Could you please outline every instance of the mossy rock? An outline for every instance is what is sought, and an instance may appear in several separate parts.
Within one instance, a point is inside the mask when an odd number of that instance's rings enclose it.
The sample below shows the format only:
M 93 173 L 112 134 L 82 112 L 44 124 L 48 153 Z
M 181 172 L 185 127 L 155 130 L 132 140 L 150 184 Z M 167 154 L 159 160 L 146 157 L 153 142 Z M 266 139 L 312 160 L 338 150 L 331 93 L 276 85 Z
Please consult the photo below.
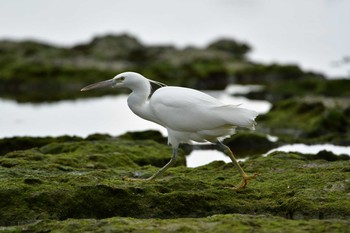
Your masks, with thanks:
M 273 103 L 295 97 L 322 96 L 331 97 L 329 98 L 337 97 L 350 98 L 350 80 L 345 78 L 343 79 L 328 79 L 323 75 L 319 73 L 307 72 L 303 71 L 298 65 L 290 65 L 270 64 L 266 65 L 262 64 L 251 64 L 243 66 L 241 69 L 236 69 L 233 73 L 237 83 L 254 84 L 259 84 L 264 85 L 265 89 L 245 94 L 239 94 L 252 99 L 268 100 Z
M 50 137 L 29 137 L 25 136 L 23 137 L 18 137 L 4 138 L 0 139 L 0 156 L 4 155 L 9 152 L 17 150 L 23 150 L 32 148 L 36 147 L 40 147 L 53 142 L 80 141 L 84 140 L 80 137 L 72 136 Z
M 278 144 L 269 140 L 267 136 L 263 134 L 255 132 L 244 131 L 240 131 L 224 141 L 225 144 L 230 147 L 233 153 L 238 157 L 247 157 L 252 155 L 263 154 L 274 148 L 278 146 Z
M 0 94 L 2 98 L 9 98 L 21 102 L 44 102 L 87 97 L 116 94 L 122 92 L 109 89 L 99 90 L 82 95 L 79 90 L 88 84 L 110 78 L 119 73 L 130 70 L 142 73 L 148 77 L 171 85 L 190 86 L 199 88 L 218 89 L 223 89 L 227 86 L 230 74 L 228 68 L 238 63 L 247 63 L 244 57 L 250 46 L 227 39 L 214 42 L 206 48 L 194 48 L 178 49 L 171 45 L 153 46 L 144 45 L 136 37 L 126 34 L 119 35 L 107 35 L 95 37 L 90 42 L 76 45 L 71 48 L 64 48 L 33 41 L 22 41 L 18 42 L 8 41 L 0 41 Z
M 106 169 L 120 167 L 136 167 L 146 165 L 151 165 L 161 167 L 165 165 L 170 160 L 171 154 L 171 148 L 165 145 L 159 144 L 153 141 L 148 140 L 138 141 L 133 141 L 118 139 L 110 139 L 103 141 L 96 141 L 58 142 L 53 142 L 38 148 L 34 148 L 27 150 L 18 150 L 8 153 L 1 158 L 0 163 L 2 167 L 25 169 L 34 169 L 38 166 L 48 172 L 57 170 L 70 171 L 77 169 Z M 181 150 L 179 158 L 177 165 L 185 165 L 185 160 Z
M 347 110 L 349 107 L 343 104 L 330 104 L 326 102 L 330 99 L 323 99 L 310 100 L 307 98 L 293 98 L 276 103 L 267 114 L 259 116 L 257 120 L 259 122 L 258 129 L 267 133 L 278 136 L 282 142 L 307 143 L 320 143 L 324 142 L 342 145 L 350 145 L 350 122 Z
M 119 139 L 112 140 L 52 143 L 36 149 L 10 152 L 0 158 L 0 224 L 4 226 L 31 223 L 41 220 L 63 220 L 71 218 L 80 219 L 86 218 L 102 219 L 116 216 L 138 218 L 194 218 L 210 216 L 217 214 L 244 214 L 253 215 L 266 214 L 293 219 L 348 219 L 350 215 L 350 200 L 348 196 L 350 189 L 350 161 L 339 160 L 329 161 L 300 154 L 276 152 L 266 157 L 259 157 L 246 161 L 242 165 L 247 174 L 257 172 L 261 175 L 249 184 L 247 188 L 239 192 L 228 188 L 238 184 L 241 178 L 234 166 L 220 161 L 196 168 L 188 168 L 181 166 L 170 168 L 158 180 L 151 182 L 132 182 L 122 180 L 125 176 L 148 177 L 154 173 L 169 160 L 171 148 L 152 141 L 131 141 Z M 183 156 L 177 165 L 184 165 Z
M 17 232 L 21 231 L 28 232 L 67 232 L 71 233 L 76 232 L 146 232 L 144 233 L 153 232 L 206 232 L 210 233 L 223 232 L 237 232 L 248 233 L 253 232 L 272 233 L 308 233 L 331 232 L 335 233 L 340 232 L 347 232 L 350 227 L 350 222 L 347 220 L 339 220 L 335 219 L 329 220 L 292 220 L 266 215 L 253 215 L 227 214 L 225 215 L 218 215 L 202 218 L 157 219 L 139 219 L 123 217 L 116 217 L 98 220 L 94 219 L 70 219 L 62 221 L 49 220 L 36 222 L 31 224 L 19 226 L 3 227 L 1 232 Z
M 167 138 L 162 135 L 159 131 L 153 130 L 148 130 L 144 131 L 140 131 L 132 132 L 128 132 L 122 135 L 118 136 L 119 138 L 129 140 L 151 140 L 164 144 L 168 143 L 167 142 Z
M 143 44 L 135 37 L 127 34 L 119 35 L 106 35 L 93 38 L 90 42 L 76 45 L 71 48 L 65 48 L 33 41 L 12 41 L 4 40 L 0 41 L 0 94 L 2 98 L 14 99 L 20 102 L 44 102 L 104 95 L 113 95 L 122 91 L 107 89 L 81 94 L 79 90 L 88 84 L 110 78 L 118 73 L 128 70 L 139 72 L 150 78 L 171 85 L 185 86 L 200 89 L 211 89 L 222 90 L 231 82 L 243 84 L 261 84 L 266 86 L 265 92 L 253 95 L 274 102 L 295 96 L 322 95 L 333 97 L 349 97 L 350 79 L 327 80 L 323 75 L 304 71 L 298 65 L 261 64 L 253 63 L 247 59 L 246 54 L 252 49 L 248 44 L 225 38 L 214 41 L 204 48 L 188 47 L 184 49 L 179 49 L 171 45 L 151 46 Z

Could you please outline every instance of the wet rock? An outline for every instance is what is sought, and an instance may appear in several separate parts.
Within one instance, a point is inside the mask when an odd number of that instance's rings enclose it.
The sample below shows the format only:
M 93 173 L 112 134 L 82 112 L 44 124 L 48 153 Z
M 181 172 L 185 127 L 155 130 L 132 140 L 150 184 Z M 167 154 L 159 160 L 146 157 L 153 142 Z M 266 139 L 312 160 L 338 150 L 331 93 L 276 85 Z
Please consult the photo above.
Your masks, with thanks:
M 240 131 L 224 141 L 225 144 L 230 147 L 233 153 L 239 157 L 247 157 L 251 155 L 262 154 L 263 154 L 274 148 L 278 146 L 278 144 L 268 139 L 267 135 L 262 134 L 260 133 L 244 131 Z
M 20 137 L 4 138 L 0 139 L 0 156 L 12 151 L 17 150 L 23 150 L 32 148 L 36 147 L 40 147 L 44 145 L 48 144 L 52 142 L 56 142 L 75 141 L 79 141 L 83 140 L 82 138 L 74 136 L 63 136 L 59 137 Z
M 120 93 L 115 90 L 106 89 L 84 94 L 79 93 L 80 88 L 88 84 L 110 78 L 123 71 L 132 70 L 143 74 L 150 78 L 172 85 L 177 85 L 203 89 L 224 89 L 231 80 L 232 71 L 247 64 L 245 54 L 250 50 L 249 46 L 231 39 L 220 39 L 211 43 L 205 48 L 189 47 L 181 50 L 170 45 L 156 45 L 146 46 L 133 36 L 126 34 L 119 35 L 107 35 L 95 37 L 88 43 L 76 45 L 71 48 L 63 48 L 31 41 L 14 42 L 8 41 L 0 41 L 0 55 L 1 65 L 0 89 L 2 98 L 14 99 L 20 102 L 43 102 Z
M 281 142 L 308 143 L 318 143 L 325 142 L 343 145 L 350 145 L 350 122 L 347 116 L 346 104 L 342 105 L 338 104 L 334 105 L 320 99 L 297 98 L 293 98 L 274 104 L 271 110 L 267 114 L 259 116 L 257 120 L 259 123 L 257 129 L 279 137 Z
M 266 87 L 262 90 L 255 91 L 245 94 L 239 94 L 248 98 L 262 100 L 267 100 L 273 103 L 298 96 L 299 97 L 307 98 L 311 96 L 316 97 L 322 96 L 331 98 L 349 98 L 350 96 L 349 92 L 350 84 L 350 79 L 328 79 L 320 74 L 309 73 L 294 68 L 294 72 L 287 67 L 285 71 L 278 69 L 280 71 L 271 71 L 267 68 L 262 69 L 260 75 L 253 72 L 251 74 L 249 68 L 246 70 L 242 68 L 235 77 L 237 83 L 260 84 Z M 273 65 L 278 67 L 281 65 Z M 272 72 L 272 74 L 268 73 Z
M 257 84 L 274 85 L 278 83 L 289 81 L 298 81 L 302 79 L 307 75 L 299 66 L 291 64 L 289 65 L 271 64 L 267 65 L 261 64 L 251 64 L 251 65 L 239 70 L 235 71 L 235 77 L 236 81 L 240 83 L 251 84 Z M 322 76 L 319 77 L 315 75 L 316 76 L 312 78 L 322 78 Z
M 251 49 L 251 48 L 248 44 L 242 43 L 240 43 L 234 40 L 230 39 L 220 39 L 211 43 L 207 46 L 207 49 L 212 50 L 217 50 L 226 52 L 231 54 L 237 58 L 243 58 Z
M 350 156 L 345 154 L 337 155 L 331 152 L 326 150 L 323 150 L 314 155 L 309 155 L 314 159 L 323 159 L 329 161 L 346 160 L 350 160 Z
M 136 38 L 127 34 L 115 35 L 110 34 L 110 35 L 99 36 L 94 38 L 90 43 L 77 45 L 72 48 L 72 51 L 78 54 L 87 55 L 92 56 L 98 59 L 107 60 L 113 60 L 124 59 L 128 57 L 131 52 L 141 49 L 143 46 Z
M 350 174 L 348 169 L 350 160 L 328 161 L 324 159 L 309 159 L 307 155 L 300 154 L 275 152 L 266 157 L 256 157 L 241 164 L 247 173 L 259 173 L 258 179 L 250 182 L 247 188 L 239 192 L 227 188 L 238 184 L 241 178 L 232 164 L 219 161 L 197 168 L 188 168 L 180 166 L 170 168 L 155 182 L 127 182 L 122 179 L 126 176 L 149 177 L 170 159 L 170 148 L 152 141 L 143 140 L 107 139 L 109 140 L 52 143 L 36 149 L 9 152 L 0 158 L 0 222 L 1 226 L 33 223 L 25 227 L 37 227 L 36 220 L 43 220 L 56 224 L 68 224 L 79 219 L 101 219 L 114 217 L 151 218 L 198 218 L 220 214 L 243 214 L 247 218 L 256 215 L 266 214 L 293 219 L 347 219 L 350 214 L 348 193 L 350 189 Z M 181 155 L 177 165 L 184 165 L 185 161 Z M 60 221 L 73 218 L 76 220 Z
M 95 232 L 107 232 L 111 231 L 120 232 L 204 232 L 212 233 L 221 232 L 279 232 L 283 233 L 302 232 L 347 232 L 350 226 L 349 221 L 334 219 L 330 220 L 290 220 L 274 216 L 264 215 L 221 214 L 208 217 L 200 218 L 163 219 L 140 219 L 120 217 L 116 217 L 105 219 L 70 219 L 62 221 L 38 221 L 34 223 L 22 226 L 4 227 L 1 229 L 4 231 L 17 231 L 36 232 L 49 231 L 72 232 L 84 232 L 88 231 Z
M 146 130 L 146 131 L 128 132 L 124 134 L 119 136 L 119 138 L 125 139 L 128 140 L 153 140 L 160 143 L 165 144 L 167 144 L 167 138 L 162 135 L 159 131 L 153 130 Z
M 303 71 L 299 66 L 291 64 L 286 65 L 274 64 L 260 64 L 249 61 L 246 55 L 251 49 L 248 44 L 225 38 L 214 41 L 204 48 L 190 47 L 179 49 L 171 45 L 146 45 L 133 36 L 126 34 L 112 35 L 114 34 L 94 37 L 90 42 L 76 45 L 71 48 L 65 48 L 33 41 L 0 41 L 0 58 L 1 62 L 0 73 L 0 97 L 14 99 L 20 102 L 45 102 L 120 93 L 115 90 L 106 89 L 83 94 L 79 93 L 80 88 L 88 84 L 110 78 L 118 73 L 128 70 L 139 72 L 150 78 L 163 82 L 169 85 L 176 85 L 202 89 L 210 89 L 223 90 L 229 83 L 252 84 L 261 84 L 265 86 L 265 91 L 248 95 L 275 102 L 296 96 L 321 95 L 332 97 L 349 97 L 350 79 L 327 80 L 322 74 Z

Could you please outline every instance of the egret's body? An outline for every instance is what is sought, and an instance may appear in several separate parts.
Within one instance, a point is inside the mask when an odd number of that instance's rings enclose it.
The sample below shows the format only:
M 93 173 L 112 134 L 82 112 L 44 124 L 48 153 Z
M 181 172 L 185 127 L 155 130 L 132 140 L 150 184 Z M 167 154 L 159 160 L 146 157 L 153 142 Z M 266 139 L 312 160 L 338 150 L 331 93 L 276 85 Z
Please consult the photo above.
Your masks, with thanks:
M 180 143 L 190 143 L 191 141 L 202 142 L 209 142 L 218 143 L 230 157 L 242 175 L 243 180 L 238 188 L 244 188 L 249 180 L 255 178 L 255 176 L 247 176 L 237 162 L 229 148 L 221 143 L 220 139 L 234 134 L 236 127 L 244 127 L 254 129 L 256 124 L 254 120 L 258 114 L 254 111 L 249 110 L 232 105 L 225 105 L 213 97 L 202 92 L 189 88 L 164 86 L 158 89 L 150 97 L 151 91 L 151 82 L 159 83 L 148 79 L 139 74 L 131 72 L 126 72 L 120 74 L 109 80 L 90 85 L 82 89 L 82 91 L 108 86 L 117 87 L 128 87 L 132 92 L 127 100 L 129 108 L 138 116 L 161 125 L 167 129 L 168 135 L 168 142 L 172 145 L 173 151 L 173 155 L 170 161 L 158 172 L 147 180 L 153 180 L 160 175 L 170 166 L 176 161 L 178 147 Z M 127 178 L 129 180 L 137 180 L 139 179 Z

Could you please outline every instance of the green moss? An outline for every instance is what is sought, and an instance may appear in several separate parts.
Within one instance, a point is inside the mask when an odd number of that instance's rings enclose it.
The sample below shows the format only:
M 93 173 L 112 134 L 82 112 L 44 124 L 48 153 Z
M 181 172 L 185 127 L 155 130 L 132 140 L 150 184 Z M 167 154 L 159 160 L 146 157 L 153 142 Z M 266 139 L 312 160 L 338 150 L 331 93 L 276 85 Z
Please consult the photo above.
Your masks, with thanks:
M 280 137 L 281 141 L 294 142 L 309 143 L 332 142 L 337 144 L 348 145 L 350 144 L 350 122 L 346 112 L 346 104 L 341 105 L 334 103 L 331 104 L 329 100 L 308 100 L 308 98 L 294 98 L 276 103 L 270 111 L 265 115 L 259 116 L 257 120 L 259 123 L 258 127 L 260 127 L 267 132 Z
M 149 176 L 159 168 L 150 167 L 146 170 L 138 165 L 148 164 L 161 167 L 170 159 L 171 149 L 167 146 L 148 141 L 106 140 L 108 141 L 91 141 L 52 143 L 37 149 L 9 152 L 0 159 L 0 176 L 1 180 L 0 191 L 0 204 L 3 208 L 0 212 L 0 225 L 18 224 L 37 219 L 65 219 L 71 216 L 79 218 L 92 217 L 102 218 L 116 214 L 124 216 L 128 210 L 134 208 L 133 204 L 127 201 L 130 195 L 133 196 L 143 189 L 131 188 L 125 191 L 122 179 L 125 175 L 132 176 L 134 172 Z M 184 164 L 184 157 L 178 160 L 178 165 Z
M 6 227 L 2 228 L 2 232 L 17 232 L 21 231 L 30 232 L 39 232 L 43 231 L 58 232 L 208 232 L 212 233 L 221 232 L 243 232 L 290 233 L 312 232 L 316 233 L 321 232 L 347 232 L 350 226 L 349 220 L 296 220 L 287 220 L 282 218 L 265 215 L 259 215 L 255 216 L 251 215 L 229 214 L 227 215 L 216 215 L 205 218 L 191 218 L 169 219 L 165 220 L 159 219 L 141 219 L 117 217 L 99 220 L 91 219 L 71 219 L 63 221 L 39 221 L 35 223 L 27 225 L 14 227 Z
M 248 98 L 267 100 L 274 103 L 283 100 L 297 96 L 301 97 L 316 96 L 339 97 L 349 98 L 350 80 L 348 79 L 328 79 L 324 77 L 324 75 L 317 73 L 305 72 L 296 65 L 287 65 L 271 64 L 267 65 L 259 64 L 249 64 L 251 65 L 246 65 L 239 69 L 234 70 L 233 72 L 238 83 L 255 84 L 261 84 L 265 86 L 264 90 L 247 94 Z
M 313 124 L 309 124 L 315 121 L 315 118 L 317 118 L 326 110 L 322 103 L 308 103 L 300 101 L 293 99 L 288 100 L 279 102 L 274 105 L 270 112 L 265 115 L 262 119 L 265 122 L 276 127 L 285 129 L 292 128 L 299 130 L 309 131 Z
M 251 215 L 268 214 L 293 219 L 347 219 L 350 214 L 350 201 L 348 197 L 350 190 L 350 175 L 349 171 L 350 161 L 339 160 L 331 162 L 318 157 L 311 158 L 301 154 L 276 152 L 266 157 L 257 157 L 241 164 L 247 173 L 260 173 L 257 179 L 251 182 L 245 190 L 237 192 L 229 188 L 239 183 L 240 175 L 231 163 L 216 162 L 197 168 L 175 167 L 168 169 L 162 177 L 152 182 L 128 182 L 121 179 L 126 176 L 149 177 L 170 159 L 170 148 L 152 141 L 131 141 L 119 139 L 108 139 L 103 141 L 55 142 L 39 148 L 8 153 L 0 158 L 0 224 L 4 226 L 30 223 L 40 220 L 63 220 L 71 218 L 79 219 L 84 218 L 102 219 L 115 216 L 139 218 L 182 218 L 211 216 L 215 214 L 240 214 Z M 183 225 L 178 229 L 192 229 L 190 225 Z M 182 157 L 177 165 L 185 164 Z M 33 224 L 26 227 L 35 227 L 41 225 Z M 70 219 L 64 222 L 68 227 Z M 53 221 L 49 223 L 61 224 Z
M 20 137 L 4 138 L 0 139 L 0 156 L 12 151 L 19 150 L 23 150 L 42 146 L 48 144 L 52 142 L 56 142 L 75 141 L 82 141 L 83 139 L 79 137 L 73 136 L 75 137 L 67 136 L 62 136 L 60 137 Z
M 208 49 L 221 51 L 232 54 L 233 55 L 238 58 L 243 58 L 245 54 L 247 54 L 251 49 L 251 48 L 248 44 L 242 43 L 240 43 L 236 41 L 228 39 L 220 39 L 208 45 Z
M 134 36 L 124 35 L 107 35 L 94 38 L 90 43 L 77 45 L 71 48 L 62 48 L 31 41 L 16 42 L 6 41 L 0 41 L 0 83 L 1 97 L 14 99 L 20 102 L 45 102 L 63 99 L 81 98 L 89 96 L 97 96 L 116 93 L 116 90 L 105 89 L 81 95 L 79 91 L 82 87 L 94 82 L 101 81 L 101 77 L 107 79 L 123 71 L 130 70 L 138 71 L 153 78 L 171 85 L 181 85 L 201 88 L 222 89 L 227 85 L 228 80 L 227 63 L 236 63 L 238 57 L 240 63 L 244 62 L 244 54 L 250 49 L 247 45 L 238 43 L 233 40 L 220 40 L 211 44 L 208 48 L 177 49 L 172 46 L 147 46 L 140 43 Z

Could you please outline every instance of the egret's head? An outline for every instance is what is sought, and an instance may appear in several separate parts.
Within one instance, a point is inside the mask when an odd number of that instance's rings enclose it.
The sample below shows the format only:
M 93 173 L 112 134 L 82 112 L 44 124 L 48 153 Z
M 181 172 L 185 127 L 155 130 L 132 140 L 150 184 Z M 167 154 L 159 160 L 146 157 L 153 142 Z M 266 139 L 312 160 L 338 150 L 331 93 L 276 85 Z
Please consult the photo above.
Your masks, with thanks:
M 133 72 L 125 72 L 115 76 L 113 79 L 114 79 L 116 83 L 115 87 L 124 87 L 132 89 L 136 88 L 136 87 L 141 85 L 145 85 L 145 83 L 148 83 L 148 79 L 143 76 L 140 74 Z
M 131 72 L 125 72 L 115 76 L 114 78 L 96 83 L 87 86 L 81 89 L 81 91 L 86 91 L 99 88 L 110 87 L 114 88 L 117 87 L 126 87 L 132 89 L 136 86 L 138 85 L 142 85 L 141 82 L 147 80 L 147 79 L 141 75 L 137 73 Z
M 89 85 L 81 89 L 81 91 L 86 91 L 99 88 L 110 87 L 114 88 L 115 87 L 124 87 L 128 88 L 132 90 L 141 89 L 150 89 L 151 87 L 150 83 L 153 83 L 161 87 L 166 86 L 165 84 L 155 81 L 146 78 L 140 74 L 133 72 L 125 72 L 115 76 L 114 78 Z

